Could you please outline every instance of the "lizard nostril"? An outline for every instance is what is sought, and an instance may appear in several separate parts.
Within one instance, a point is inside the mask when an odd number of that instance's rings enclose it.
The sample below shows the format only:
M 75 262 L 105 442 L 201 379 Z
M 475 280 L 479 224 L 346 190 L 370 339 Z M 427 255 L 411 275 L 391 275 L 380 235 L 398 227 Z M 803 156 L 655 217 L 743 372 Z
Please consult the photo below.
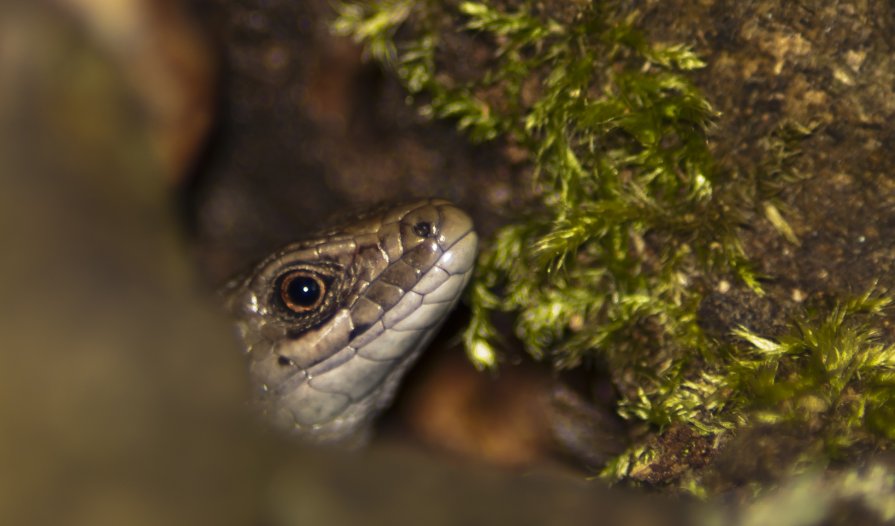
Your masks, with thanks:
M 292 360 L 282 355 L 278 357 L 277 361 L 278 365 L 283 366 L 288 366 L 293 364 Z
M 423 238 L 434 237 L 434 229 L 432 224 L 428 222 L 417 222 L 413 227 L 414 233 Z

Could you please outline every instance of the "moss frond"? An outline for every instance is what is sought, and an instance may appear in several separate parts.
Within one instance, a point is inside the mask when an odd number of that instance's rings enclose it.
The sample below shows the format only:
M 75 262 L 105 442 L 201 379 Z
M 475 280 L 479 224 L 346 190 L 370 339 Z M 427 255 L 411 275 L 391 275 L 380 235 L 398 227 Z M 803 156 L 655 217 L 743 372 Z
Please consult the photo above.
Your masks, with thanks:
M 791 332 L 776 340 L 762 337 L 741 326 L 734 333 L 748 343 L 747 352 L 732 357 L 733 363 L 725 382 L 737 395 L 734 400 L 739 410 L 770 423 L 798 421 L 818 431 L 830 456 L 837 457 L 850 447 L 893 439 L 895 435 L 895 414 L 888 409 L 895 400 L 895 346 L 882 343 L 877 323 L 893 302 L 893 297 L 872 289 L 862 295 L 839 304 L 824 316 L 808 316 L 793 323 Z
M 561 22 L 530 8 L 503 10 L 483 2 L 463 1 L 457 8 L 417 4 L 409 15 L 403 2 L 383 1 L 364 7 L 365 18 L 354 8 L 342 8 L 336 28 L 366 43 L 374 56 L 392 57 L 376 49 L 397 49 L 394 68 L 411 93 L 426 97 L 423 114 L 455 121 L 474 140 L 489 140 L 500 136 L 529 151 L 543 199 L 541 211 L 526 222 L 502 228 L 482 253 L 471 294 L 472 320 L 464 338 L 472 361 L 481 367 L 494 366 L 495 331 L 489 317 L 496 309 L 516 313 L 516 333 L 532 356 L 550 359 L 557 368 L 569 368 L 591 360 L 606 360 L 620 372 L 621 391 L 630 397 L 622 414 L 662 424 L 683 419 L 708 430 L 713 427 L 696 415 L 699 397 L 688 394 L 683 376 L 672 386 L 665 378 L 692 361 L 688 354 L 707 345 L 696 323 L 700 276 L 710 271 L 736 275 L 757 289 L 757 283 L 735 234 L 735 220 L 726 216 L 713 191 L 719 176 L 707 145 L 707 131 L 717 113 L 684 73 L 704 65 L 685 44 L 650 44 L 635 27 L 636 17 L 621 17 L 609 3 L 591 2 L 572 22 Z M 446 35 L 438 30 L 445 16 L 493 47 L 492 56 L 477 79 L 445 82 L 435 61 Z M 392 21 L 414 19 L 409 38 L 383 45 L 396 34 Z
M 379 61 L 390 64 L 394 63 L 396 56 L 396 50 L 393 42 L 395 32 L 407 19 L 414 5 L 414 0 L 384 0 L 374 3 L 342 3 L 337 6 L 337 18 L 333 26 L 334 33 L 345 36 L 350 36 L 358 43 L 363 43 L 365 50 L 374 58 Z
M 335 28 L 363 43 L 371 55 L 393 68 L 424 115 L 451 120 L 474 141 L 501 140 L 528 153 L 539 201 L 525 219 L 501 228 L 483 249 L 469 295 L 472 318 L 463 338 L 470 358 L 479 369 L 497 366 L 501 341 L 490 317 L 498 310 L 515 314 L 515 334 L 533 357 L 550 361 L 557 370 L 596 361 L 607 365 L 619 394 L 618 413 L 658 431 L 681 426 L 706 441 L 750 425 L 801 422 L 821 431 L 826 452 L 833 454 L 895 437 L 893 348 L 882 343 L 874 323 L 892 300 L 875 292 L 842 303 L 826 315 L 801 319 L 786 338 L 772 339 L 741 327 L 735 333 L 744 343 L 730 347 L 707 339 L 697 323 L 697 306 L 713 282 L 738 279 L 759 295 L 762 287 L 739 238 L 740 210 L 761 211 L 782 236 L 797 245 L 800 241 L 775 196 L 785 184 L 803 177 L 793 169 L 799 140 L 812 132 L 812 126 L 784 125 L 765 142 L 770 159 L 762 172 L 736 180 L 715 162 L 707 141 L 717 113 L 688 75 L 705 64 L 685 43 L 651 43 L 637 28 L 637 13 L 622 15 L 613 2 L 585 2 L 573 17 L 554 18 L 536 3 L 521 2 L 516 9 L 481 1 L 445 3 L 375 0 L 369 3 L 342 6 Z M 662 454 L 645 438 L 608 464 L 603 476 L 615 481 L 644 472 Z M 467 47 L 486 48 L 485 58 L 460 76 L 451 71 L 450 51 L 458 39 Z M 695 477 L 682 477 L 695 494 L 706 491 Z

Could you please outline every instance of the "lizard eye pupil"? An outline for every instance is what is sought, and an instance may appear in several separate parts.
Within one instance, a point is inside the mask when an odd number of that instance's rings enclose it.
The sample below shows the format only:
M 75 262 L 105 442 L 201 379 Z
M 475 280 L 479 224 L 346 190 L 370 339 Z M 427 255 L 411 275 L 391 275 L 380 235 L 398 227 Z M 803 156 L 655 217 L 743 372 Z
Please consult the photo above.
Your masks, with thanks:
M 284 304 L 292 311 L 298 313 L 302 313 L 313 309 L 320 304 L 325 292 L 325 286 L 319 278 L 305 271 L 295 271 L 285 276 L 282 280 L 280 286 L 280 294 Z

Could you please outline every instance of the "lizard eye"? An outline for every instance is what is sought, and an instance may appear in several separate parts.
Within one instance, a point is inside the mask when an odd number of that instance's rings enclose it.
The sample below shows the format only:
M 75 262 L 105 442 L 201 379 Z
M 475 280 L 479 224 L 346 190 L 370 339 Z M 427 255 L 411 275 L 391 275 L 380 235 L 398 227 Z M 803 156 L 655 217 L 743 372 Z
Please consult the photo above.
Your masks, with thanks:
M 294 270 L 283 275 L 279 280 L 279 296 L 286 308 L 295 313 L 300 314 L 313 310 L 321 304 L 326 292 L 326 285 L 320 277 L 306 270 Z

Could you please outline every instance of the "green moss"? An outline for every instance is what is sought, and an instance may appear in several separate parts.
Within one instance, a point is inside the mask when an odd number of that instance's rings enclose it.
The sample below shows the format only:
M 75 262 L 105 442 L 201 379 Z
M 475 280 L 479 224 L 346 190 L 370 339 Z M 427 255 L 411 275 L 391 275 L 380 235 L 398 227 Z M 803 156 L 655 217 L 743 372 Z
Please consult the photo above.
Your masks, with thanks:
M 714 360 L 690 363 L 666 375 L 659 389 L 660 396 L 649 397 L 641 393 L 638 397 L 622 400 L 619 411 L 632 419 L 655 420 L 657 414 L 669 416 L 671 422 L 684 422 L 695 430 L 722 438 L 727 432 L 759 427 L 771 441 L 770 445 L 739 444 L 741 456 L 762 456 L 762 448 L 777 450 L 772 430 L 779 426 L 784 441 L 791 429 L 800 430 L 800 447 L 781 460 L 780 472 L 798 471 L 806 467 L 857 458 L 863 453 L 888 449 L 895 434 L 895 413 L 891 409 L 895 400 L 895 346 L 882 343 L 879 328 L 895 300 L 892 296 L 873 290 L 823 311 L 803 313 L 791 322 L 789 331 L 778 339 L 765 338 L 744 327 L 734 330 L 742 343 L 708 350 L 716 355 Z M 601 476 L 610 480 L 627 479 L 649 481 L 661 453 L 655 442 L 648 439 L 634 445 L 625 453 L 604 468 Z M 679 478 L 679 488 L 697 495 L 706 495 L 707 490 L 691 475 Z
M 759 294 L 763 291 L 737 237 L 738 209 L 762 210 L 781 235 L 793 243 L 799 242 L 774 199 L 783 184 L 800 177 L 791 170 L 799 138 L 811 132 L 810 128 L 787 124 L 768 140 L 769 161 L 763 173 L 734 182 L 715 162 L 707 145 L 715 111 L 689 79 L 688 72 L 704 65 L 686 45 L 649 43 L 636 28 L 636 15 L 622 16 L 611 2 L 582 2 L 575 15 L 559 20 L 526 1 L 511 9 L 482 2 L 441 2 L 384 1 L 343 4 L 335 29 L 360 41 L 371 55 L 393 68 L 425 115 L 453 120 L 474 141 L 502 140 L 528 153 L 540 202 L 523 221 L 501 228 L 484 248 L 470 292 L 472 318 L 464 337 L 471 361 L 483 369 L 499 363 L 498 334 L 490 319 L 497 310 L 515 313 L 515 334 L 534 358 L 550 361 L 559 370 L 594 362 L 607 365 L 619 394 L 618 414 L 653 430 L 605 467 L 604 477 L 616 481 L 646 470 L 662 454 L 650 440 L 672 425 L 685 426 L 699 435 L 720 437 L 741 426 L 808 419 L 822 428 L 826 451 L 832 454 L 880 437 L 893 438 L 893 415 L 886 392 L 892 388 L 891 349 L 881 345 L 872 326 L 855 318 L 877 315 L 889 301 L 871 294 L 837 308 L 829 316 L 795 323 L 792 335 L 775 342 L 741 328 L 737 334 L 751 345 L 739 349 L 708 340 L 697 324 L 696 310 L 708 285 L 721 279 L 738 280 Z M 450 70 L 449 43 L 461 37 L 465 45 L 485 47 L 488 58 L 464 76 Z M 677 479 L 693 493 L 707 491 L 692 474 Z
M 630 332 L 640 323 L 656 324 L 660 338 L 685 349 L 701 344 L 693 313 L 698 298 L 689 281 L 694 265 L 719 265 L 757 286 L 732 229 L 712 195 L 716 175 L 704 134 L 715 112 L 682 71 L 703 66 L 701 61 L 684 46 L 650 46 L 627 20 L 619 20 L 611 9 L 593 3 L 572 23 L 563 24 L 523 9 L 505 13 L 482 3 L 464 2 L 446 13 L 468 30 L 495 43 L 494 59 L 479 77 L 464 84 L 438 81 L 435 57 L 441 37 L 432 20 L 444 16 L 426 4 L 417 4 L 417 36 L 398 43 L 382 44 L 383 36 L 395 34 L 396 25 L 412 15 L 407 2 L 379 2 L 362 8 L 352 3 L 342 8 L 336 28 L 366 43 L 371 53 L 391 61 L 410 92 L 429 96 L 422 112 L 437 118 L 451 118 L 476 141 L 502 136 L 529 151 L 534 160 L 545 209 L 532 221 L 504 228 L 481 257 L 478 284 L 473 290 L 474 320 L 467 334 L 468 347 L 484 357 L 494 334 L 487 318 L 490 311 L 501 309 L 519 313 L 517 333 L 535 357 L 549 349 L 558 367 L 573 367 L 594 353 L 611 350 L 621 361 L 630 361 Z M 522 93 L 533 79 L 540 88 L 536 98 L 528 101 Z M 396 56 L 382 50 L 398 49 Z M 385 28 L 383 19 L 395 23 Z
M 731 398 L 728 414 L 764 423 L 795 422 L 808 427 L 822 443 L 829 459 L 844 458 L 851 449 L 864 447 L 883 448 L 888 440 L 895 438 L 895 414 L 891 409 L 895 396 L 895 346 L 882 344 L 877 324 L 894 301 L 892 297 L 871 291 L 838 305 L 824 315 L 810 314 L 794 322 L 790 333 L 777 340 L 766 339 L 743 327 L 735 333 L 749 343 L 749 349 L 730 356 L 723 385 L 737 395 Z

